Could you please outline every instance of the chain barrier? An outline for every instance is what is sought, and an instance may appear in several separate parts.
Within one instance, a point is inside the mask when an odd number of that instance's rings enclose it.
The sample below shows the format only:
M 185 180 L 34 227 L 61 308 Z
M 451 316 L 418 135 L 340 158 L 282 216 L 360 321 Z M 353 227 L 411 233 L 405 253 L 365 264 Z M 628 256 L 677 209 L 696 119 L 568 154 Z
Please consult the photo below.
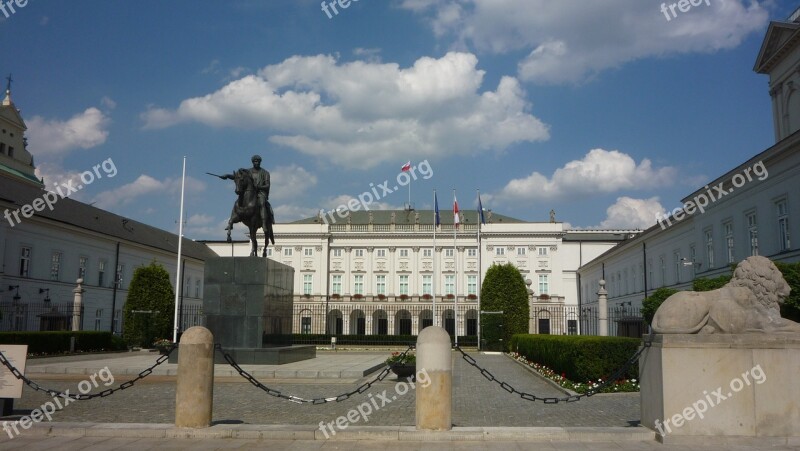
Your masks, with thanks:
M 88 400 L 100 397 L 106 397 L 118 391 L 132 387 L 135 383 L 151 374 L 155 368 L 168 360 L 169 356 L 178 346 L 174 344 L 166 354 L 160 356 L 152 366 L 140 372 L 136 378 L 124 382 L 117 387 L 112 389 L 107 389 L 98 393 L 90 394 L 70 394 L 69 390 L 62 392 L 58 390 L 41 387 L 40 385 L 27 377 L 11 364 L 9 360 L 0 351 L 0 361 L 16 378 L 21 380 L 28 386 L 34 390 L 46 393 L 53 397 L 68 398 L 74 400 Z
M 601 384 L 583 394 L 573 395 L 562 397 L 543 397 L 518 390 L 506 382 L 497 378 L 488 370 L 478 365 L 475 359 L 458 346 L 454 347 L 462 354 L 462 358 L 470 365 L 476 368 L 488 381 L 497 383 L 506 391 L 512 394 L 517 394 L 523 399 L 534 402 L 541 401 L 545 404 L 556 404 L 560 402 L 564 402 L 569 403 L 578 401 L 586 397 L 590 397 L 598 393 L 608 386 L 613 383 L 627 371 L 639 358 L 646 348 L 651 346 L 653 338 L 652 331 L 643 342 L 643 346 L 617 370 Z
M 227 353 L 222 349 L 221 344 L 217 343 L 214 348 L 221 353 L 226 361 L 239 373 L 239 375 L 256 387 L 264 391 L 269 395 L 301 404 L 307 403 L 315 405 L 323 404 L 331 402 L 340 402 L 348 399 L 355 394 L 361 394 L 367 391 L 372 385 L 385 379 L 391 371 L 390 367 L 387 365 L 376 377 L 353 390 L 334 397 L 316 398 L 311 399 L 285 394 L 278 390 L 268 387 L 259 381 L 253 376 L 239 366 L 234 360 L 231 355 Z M 407 349 L 399 355 L 402 358 L 415 347 L 410 344 Z

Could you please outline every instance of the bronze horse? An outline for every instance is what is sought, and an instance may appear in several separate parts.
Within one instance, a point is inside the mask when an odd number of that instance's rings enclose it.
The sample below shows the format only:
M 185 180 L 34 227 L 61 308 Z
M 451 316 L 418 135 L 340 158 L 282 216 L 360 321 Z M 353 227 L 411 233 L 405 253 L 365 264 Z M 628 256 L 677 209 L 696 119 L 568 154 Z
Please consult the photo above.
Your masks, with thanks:
M 248 169 L 239 169 L 234 174 L 235 191 L 238 197 L 234 204 L 228 224 L 225 230 L 227 231 L 227 242 L 232 242 L 231 233 L 234 223 L 241 222 L 248 227 L 251 243 L 251 251 L 250 256 L 257 256 L 257 230 L 263 226 L 257 192 L 252 178 L 251 173 Z M 268 230 L 264 230 L 265 240 L 265 245 L 262 253 L 262 257 L 266 257 L 267 247 L 270 241 L 274 245 L 274 236 L 273 232 L 274 216 L 271 206 L 267 200 L 266 209 L 269 216 L 266 221 Z

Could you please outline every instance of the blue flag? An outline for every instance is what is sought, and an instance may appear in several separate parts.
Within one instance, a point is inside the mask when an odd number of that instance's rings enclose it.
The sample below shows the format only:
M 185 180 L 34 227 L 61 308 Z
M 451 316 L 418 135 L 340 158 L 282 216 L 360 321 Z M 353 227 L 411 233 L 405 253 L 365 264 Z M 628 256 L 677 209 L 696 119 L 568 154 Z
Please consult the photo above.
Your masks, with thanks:
M 480 222 L 483 224 L 486 224 L 481 200 L 480 195 L 478 195 L 478 210 Z
M 441 225 L 440 224 L 440 217 L 438 203 L 438 199 L 436 194 L 434 191 L 434 199 L 435 219 L 435 226 Z

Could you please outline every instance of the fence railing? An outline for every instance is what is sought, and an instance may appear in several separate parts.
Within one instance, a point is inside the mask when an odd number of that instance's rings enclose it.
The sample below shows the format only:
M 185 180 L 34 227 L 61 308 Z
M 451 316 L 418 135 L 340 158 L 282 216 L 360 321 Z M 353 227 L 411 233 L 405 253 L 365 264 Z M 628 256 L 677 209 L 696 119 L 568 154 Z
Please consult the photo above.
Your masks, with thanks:
M 582 307 L 557 305 L 544 307 L 540 306 L 534 307 L 530 312 L 531 323 L 530 327 L 531 333 L 540 334 L 573 335 L 598 335 L 600 317 L 598 305 L 594 304 Z M 629 307 L 615 307 L 609 308 L 607 313 L 608 335 L 641 338 L 646 332 L 647 327 L 639 308 Z
M 432 305 L 427 303 L 394 303 L 346 302 L 312 303 L 294 302 L 293 333 L 310 335 L 415 336 L 425 327 L 434 324 Z M 71 330 L 75 313 L 81 313 L 82 330 L 109 330 L 111 318 L 101 317 L 86 317 L 84 312 L 76 312 L 72 303 L 57 304 L 49 302 L 27 303 L 2 302 L 0 306 L 0 331 L 38 331 Z M 536 334 L 575 335 L 598 335 L 600 317 L 598 308 L 596 304 L 582 307 L 557 305 L 533 307 L 530 312 L 529 331 Z M 472 303 L 455 305 L 451 303 L 437 303 L 437 324 L 445 328 L 453 336 L 457 327 L 459 336 L 478 336 L 478 304 Z M 626 307 L 613 307 L 608 310 L 608 336 L 642 337 L 648 330 L 638 308 Z M 180 331 L 196 325 L 205 326 L 205 317 L 201 305 L 183 305 L 180 310 Z M 114 326 L 117 333 L 121 332 L 122 328 Z

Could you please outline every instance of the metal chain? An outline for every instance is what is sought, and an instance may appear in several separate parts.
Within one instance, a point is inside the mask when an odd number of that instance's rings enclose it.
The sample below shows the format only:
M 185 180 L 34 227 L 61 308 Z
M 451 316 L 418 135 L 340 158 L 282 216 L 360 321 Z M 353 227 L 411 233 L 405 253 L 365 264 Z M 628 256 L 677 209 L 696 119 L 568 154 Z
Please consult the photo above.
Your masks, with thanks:
M 27 385 L 34 390 L 47 393 L 53 397 L 69 398 L 75 400 L 88 400 L 100 397 L 106 397 L 118 391 L 132 387 L 135 383 L 151 374 L 156 367 L 168 360 L 169 356 L 178 345 L 173 344 L 168 353 L 160 356 L 152 366 L 140 372 L 137 377 L 121 384 L 116 388 L 104 390 L 98 393 L 90 394 L 70 394 L 69 390 L 62 392 L 58 390 L 41 387 L 41 386 L 27 377 L 11 364 L 9 360 L 0 351 L 0 361 L 16 378 L 21 380 Z
M 643 341 L 643 345 L 633 356 L 628 359 L 624 365 L 617 370 L 601 384 L 583 394 L 574 395 L 563 397 L 544 397 L 538 396 L 518 390 L 509 384 L 496 378 L 490 371 L 478 365 L 475 359 L 467 354 L 464 350 L 457 346 L 454 347 L 461 353 L 464 360 L 479 371 L 488 381 L 498 383 L 503 389 L 512 394 L 517 394 L 523 399 L 534 402 L 541 401 L 547 404 L 556 404 L 560 402 L 575 402 L 580 400 L 585 397 L 590 397 L 596 394 L 619 378 L 638 360 L 644 350 L 652 345 L 653 333 L 651 332 L 647 338 Z
M 367 391 L 374 384 L 385 379 L 391 371 L 388 365 L 373 379 L 363 384 L 354 390 L 332 397 L 310 399 L 292 395 L 284 394 L 280 391 L 266 386 L 238 365 L 230 355 L 222 349 L 221 344 L 217 343 L 214 348 L 219 351 L 230 365 L 245 379 L 253 385 L 264 391 L 269 395 L 302 404 L 307 403 L 317 405 L 332 402 L 340 402 L 348 399 L 355 394 L 361 394 Z M 413 344 L 409 346 L 400 356 L 401 358 L 414 348 Z

